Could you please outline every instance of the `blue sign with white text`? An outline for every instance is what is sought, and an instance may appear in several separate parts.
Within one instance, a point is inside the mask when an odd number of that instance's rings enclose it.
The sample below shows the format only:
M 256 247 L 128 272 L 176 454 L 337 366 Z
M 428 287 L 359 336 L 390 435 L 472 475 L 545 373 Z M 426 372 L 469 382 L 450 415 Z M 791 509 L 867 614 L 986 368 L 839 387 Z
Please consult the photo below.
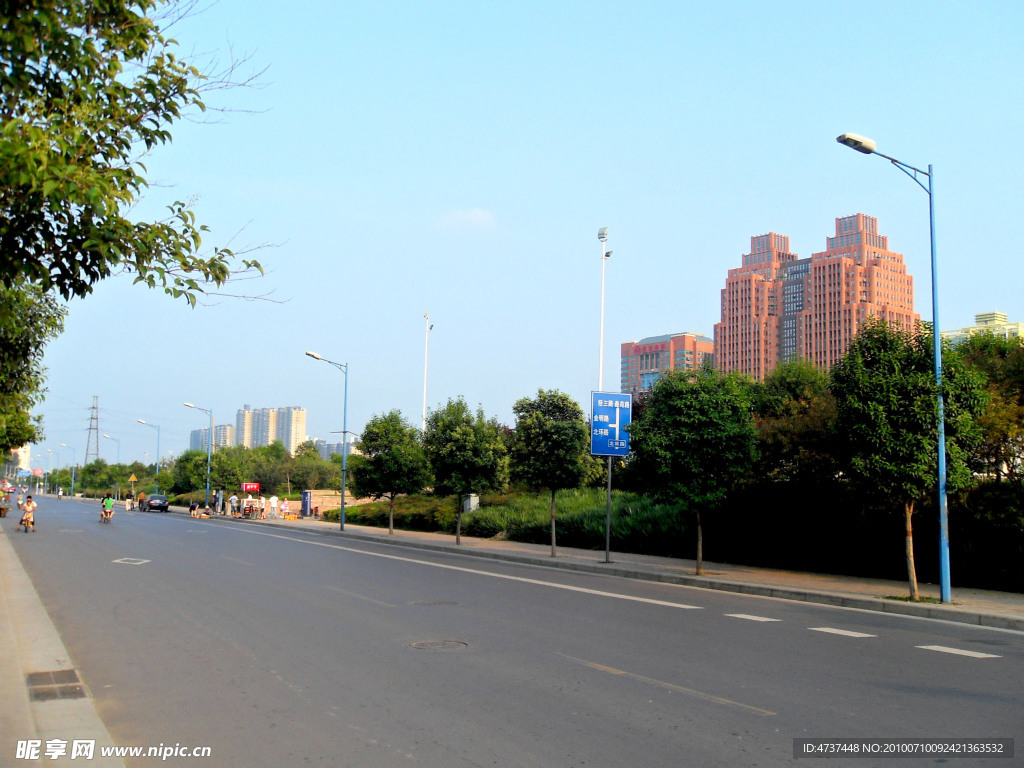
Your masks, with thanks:
M 591 427 L 591 454 L 597 456 L 610 456 L 627 457 L 630 451 L 629 435 L 626 429 L 631 420 L 632 395 L 628 393 L 614 393 L 592 392 Z

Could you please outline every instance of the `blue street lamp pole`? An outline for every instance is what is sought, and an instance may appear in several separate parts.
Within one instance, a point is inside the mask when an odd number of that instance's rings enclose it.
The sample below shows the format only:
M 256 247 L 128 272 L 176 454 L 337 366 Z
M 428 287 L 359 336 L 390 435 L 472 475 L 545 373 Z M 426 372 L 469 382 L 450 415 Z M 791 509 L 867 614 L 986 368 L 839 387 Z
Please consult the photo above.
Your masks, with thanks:
M 75 497 L 74 492 L 77 461 L 77 456 L 75 448 L 62 443 L 61 446 L 72 449 L 73 455 L 73 464 L 71 476 L 71 486 L 70 497 L 73 501 Z
M 937 429 L 938 499 L 940 519 L 940 596 L 943 603 L 951 603 L 951 593 L 946 482 L 947 478 L 942 380 L 941 337 L 940 333 L 934 204 L 934 167 L 929 163 L 927 172 L 876 151 L 876 143 L 872 140 L 856 134 L 847 133 L 836 138 L 838 142 L 864 154 L 876 154 L 888 160 L 921 187 L 928 194 L 929 206 L 932 295 L 934 372 L 937 391 Z M 921 181 L 920 176 L 927 176 L 927 186 Z
M 305 354 L 313 359 L 325 362 L 339 369 L 344 375 L 343 425 L 343 452 L 341 486 L 340 525 L 340 530 L 344 531 L 345 525 L 346 490 L 347 470 L 347 400 L 348 378 L 348 363 L 339 363 L 329 360 L 314 352 L 307 351 Z
M 207 409 L 196 406 L 194 404 L 186 402 L 184 406 L 202 411 L 208 414 L 210 420 L 210 424 L 208 438 L 208 450 L 206 480 L 206 491 L 205 505 L 209 506 L 210 488 L 210 473 L 212 454 L 213 435 L 214 431 L 213 418 L 212 409 Z
M 137 419 L 138 423 L 143 424 L 151 428 L 155 428 L 157 432 L 156 457 L 156 468 L 155 493 L 159 493 L 159 481 L 160 459 L 160 426 L 158 425 L 151 424 L 142 419 Z M 212 421 L 212 414 L 211 416 L 211 423 Z

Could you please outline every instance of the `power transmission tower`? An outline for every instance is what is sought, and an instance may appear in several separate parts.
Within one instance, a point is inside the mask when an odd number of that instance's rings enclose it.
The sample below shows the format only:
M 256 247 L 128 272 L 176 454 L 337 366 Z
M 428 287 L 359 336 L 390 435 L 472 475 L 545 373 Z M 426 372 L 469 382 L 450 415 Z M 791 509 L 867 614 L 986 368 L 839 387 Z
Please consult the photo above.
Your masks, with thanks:
M 90 455 L 94 461 L 99 458 L 99 424 L 98 401 L 98 396 L 94 396 L 92 408 L 84 463 L 89 465 L 90 461 Z

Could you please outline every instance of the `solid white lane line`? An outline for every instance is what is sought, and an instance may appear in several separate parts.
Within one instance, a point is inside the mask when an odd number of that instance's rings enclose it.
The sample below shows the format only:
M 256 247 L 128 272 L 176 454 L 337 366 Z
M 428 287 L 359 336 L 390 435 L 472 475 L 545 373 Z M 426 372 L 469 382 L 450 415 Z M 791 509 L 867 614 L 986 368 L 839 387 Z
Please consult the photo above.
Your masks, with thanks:
M 928 645 L 924 646 L 914 646 L 917 648 L 952 654 L 965 656 L 973 658 L 1001 658 L 1001 656 L 992 654 L 977 652 L 949 647 L 936 645 Z
M 827 627 L 819 627 L 815 628 L 807 628 L 813 631 L 823 632 L 856 638 L 866 638 L 877 637 L 877 635 L 870 634 Z
M 542 586 L 593 595 L 680 609 L 697 610 L 704 608 L 699 606 L 627 595 L 522 577 L 439 563 L 377 552 L 371 552 L 319 541 L 302 539 L 239 527 L 230 530 L 289 541 L 294 543 L 305 544 L 349 552 L 366 556 L 398 561 L 442 569 Z
M 746 614 L 725 614 L 725 616 L 730 617 L 747 620 L 761 622 L 780 622 L 780 619 L 771 618 Z

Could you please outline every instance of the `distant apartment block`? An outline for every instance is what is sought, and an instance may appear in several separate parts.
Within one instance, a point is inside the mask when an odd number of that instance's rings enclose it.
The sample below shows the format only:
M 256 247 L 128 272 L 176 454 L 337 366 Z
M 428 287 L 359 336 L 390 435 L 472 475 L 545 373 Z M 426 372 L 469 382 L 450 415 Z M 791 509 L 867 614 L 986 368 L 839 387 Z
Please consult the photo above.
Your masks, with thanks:
M 661 375 L 672 370 L 692 370 L 700 367 L 704 360 L 714 356 L 714 340 L 706 336 L 690 332 L 650 337 L 621 344 L 621 366 L 620 391 L 636 393 L 650 390 Z
M 913 278 L 908 274 L 901 254 L 889 250 L 887 237 L 878 234 L 877 219 L 860 213 L 837 219 L 835 235 L 826 239 L 826 249 L 802 260 L 790 250 L 788 237 L 773 233 L 751 237 L 751 253 L 742 255 L 742 267 L 730 270 L 721 297 L 721 320 L 715 327 L 715 363 L 721 370 L 742 372 L 761 380 L 780 363 L 802 358 L 827 369 L 840 360 L 863 323 L 872 316 L 911 330 L 920 317 L 913 310 Z
M 232 425 L 215 425 L 214 430 L 214 438 L 213 449 L 233 446 L 235 443 L 235 427 Z M 190 437 L 189 450 L 197 450 L 206 451 L 209 432 L 209 428 L 202 428 L 190 431 Z
M 1006 314 L 998 312 L 988 312 L 975 315 L 975 325 L 952 331 L 944 331 L 940 334 L 942 338 L 948 340 L 954 344 L 960 343 L 977 334 L 988 333 L 1007 339 L 1024 338 L 1024 323 L 1016 322 L 1008 322 Z
M 293 454 L 299 445 L 306 441 L 306 412 L 304 408 L 296 407 L 268 408 L 252 409 L 247 403 L 242 410 L 237 411 L 235 428 L 238 444 L 250 448 L 269 445 L 276 440 L 280 441 L 289 453 Z

